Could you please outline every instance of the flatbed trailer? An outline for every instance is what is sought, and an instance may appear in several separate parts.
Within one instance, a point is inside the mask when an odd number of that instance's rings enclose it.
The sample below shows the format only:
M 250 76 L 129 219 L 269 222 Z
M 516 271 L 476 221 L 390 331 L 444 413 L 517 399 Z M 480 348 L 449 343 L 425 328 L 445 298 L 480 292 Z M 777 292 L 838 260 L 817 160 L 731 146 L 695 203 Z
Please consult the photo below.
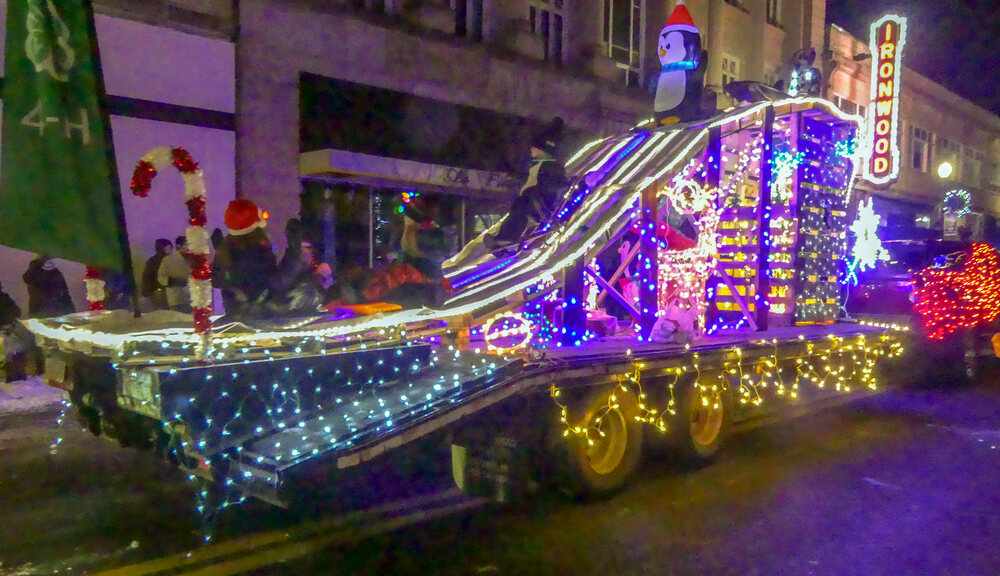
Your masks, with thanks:
M 285 481 L 318 465 L 341 470 L 359 466 L 387 452 L 448 427 L 459 432 L 455 442 L 471 453 L 461 459 L 468 465 L 482 466 L 485 452 L 502 439 L 525 450 L 536 450 L 522 474 L 554 472 L 539 470 L 554 444 L 569 434 L 587 440 L 586 428 L 599 410 L 614 404 L 609 398 L 633 396 L 627 415 L 633 437 L 645 428 L 670 440 L 681 457 L 695 461 L 712 459 L 732 426 L 760 414 L 765 400 L 772 409 L 805 405 L 815 400 L 876 389 L 875 362 L 901 354 L 900 341 L 888 327 L 843 323 L 830 326 L 786 327 L 748 335 L 734 333 L 699 339 L 687 345 L 642 344 L 629 337 L 610 337 L 534 357 L 489 355 L 467 350 L 456 358 L 433 361 L 430 345 L 382 346 L 366 351 L 288 355 L 275 351 L 267 360 L 165 368 L 161 371 L 123 361 L 112 372 L 104 359 L 48 349 L 49 383 L 67 390 L 82 419 L 92 431 L 115 437 L 125 445 L 157 449 L 200 478 L 225 483 L 225 491 L 284 505 L 293 499 L 281 491 L 296 484 Z M 497 424 L 495 414 L 486 425 L 478 421 L 483 413 L 516 405 L 507 425 Z M 620 488 L 624 481 L 604 484 L 574 486 L 574 492 L 600 494 Z M 432 364 L 421 373 L 393 379 L 387 375 L 415 363 Z M 243 387 L 243 396 L 222 385 L 249 376 L 255 384 Z M 62 362 L 77 376 L 59 378 L 50 371 Z M 360 382 L 338 378 L 350 370 Z
M 736 418 L 762 404 L 800 404 L 816 390 L 847 393 L 876 387 L 875 363 L 902 352 L 891 328 L 838 322 L 840 285 L 836 270 L 844 252 L 846 207 L 854 170 L 852 141 L 859 118 L 845 115 L 823 99 L 801 98 L 750 104 L 705 121 L 664 127 L 640 126 L 628 133 L 591 142 L 566 163 L 570 181 L 561 208 L 514 249 L 489 253 L 479 237 L 445 265 L 450 297 L 439 307 L 404 310 L 376 306 L 368 310 L 340 309 L 302 318 L 233 322 L 213 327 L 208 348 L 191 327 L 191 315 L 161 311 L 135 318 L 127 311 L 88 313 L 26 322 L 46 354 L 46 382 L 66 390 L 86 427 L 127 445 L 157 450 L 218 491 L 224 504 L 247 495 L 283 505 L 298 473 L 315 466 L 349 469 L 438 430 L 452 430 L 456 482 L 468 491 L 503 493 L 515 468 L 530 482 L 547 478 L 575 493 L 600 496 L 622 488 L 638 464 L 645 436 L 665 439 L 679 457 L 704 462 L 717 452 Z M 698 226 L 698 246 L 677 252 L 658 233 L 666 224 L 665 209 L 683 210 Z M 604 299 L 614 300 L 633 319 L 629 329 L 597 310 Z M 665 331 L 664 322 L 680 310 L 695 319 L 694 330 Z M 622 255 L 613 275 L 596 269 L 596 259 L 610 249 Z

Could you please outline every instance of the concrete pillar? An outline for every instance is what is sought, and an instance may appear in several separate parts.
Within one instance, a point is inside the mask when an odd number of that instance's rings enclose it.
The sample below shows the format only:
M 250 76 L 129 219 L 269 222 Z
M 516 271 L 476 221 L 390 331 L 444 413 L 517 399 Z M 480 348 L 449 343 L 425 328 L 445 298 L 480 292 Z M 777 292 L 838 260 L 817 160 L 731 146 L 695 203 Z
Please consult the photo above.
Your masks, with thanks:
M 642 3 L 643 23 L 642 33 L 640 37 L 640 85 L 645 85 L 652 73 L 660 71 L 660 64 L 656 50 L 659 34 L 668 21 L 670 15 L 674 8 L 675 2 L 668 2 L 646 0 Z
M 284 60 L 281 47 L 272 45 L 258 27 L 265 27 L 268 15 L 267 2 L 262 0 L 242 0 L 240 9 L 241 35 L 236 45 L 236 197 L 251 199 L 270 214 L 268 229 L 272 241 L 280 253 L 284 248 L 284 225 L 287 220 L 298 215 L 300 183 L 298 172 L 299 142 L 299 110 L 298 71 Z
M 401 12 L 404 4 L 404 0 L 384 0 L 384 5 L 385 11 L 387 15 L 399 15 Z
M 483 0 L 483 39 L 486 44 L 497 44 L 501 42 L 503 26 L 505 19 L 501 10 L 502 0 Z
M 591 1 L 579 1 L 562 11 L 563 17 L 564 37 L 563 64 L 571 66 L 591 58 L 597 50 L 598 44 L 595 40 L 602 37 L 601 26 L 603 22 L 601 15 L 603 2 Z

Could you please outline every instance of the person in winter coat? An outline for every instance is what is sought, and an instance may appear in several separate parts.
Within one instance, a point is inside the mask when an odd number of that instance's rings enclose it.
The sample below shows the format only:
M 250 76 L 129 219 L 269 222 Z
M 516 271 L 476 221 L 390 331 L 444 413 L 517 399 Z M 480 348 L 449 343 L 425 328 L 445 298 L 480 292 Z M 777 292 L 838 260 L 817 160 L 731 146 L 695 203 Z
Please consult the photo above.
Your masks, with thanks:
M 21 314 L 20 308 L 13 299 L 0 286 L 0 369 L 0 380 L 13 381 L 22 380 L 26 377 L 25 368 L 25 351 L 30 341 L 25 342 L 24 331 L 17 321 Z
M 221 291 L 227 316 L 246 317 L 260 317 L 268 314 L 267 303 L 275 294 L 279 279 L 279 267 L 269 238 L 265 230 L 266 223 L 260 209 L 251 200 L 237 199 L 228 204 L 225 214 L 225 223 L 229 232 L 217 250 L 214 262 L 214 276 Z
M 286 249 L 279 264 L 280 274 L 277 289 L 281 292 L 272 299 L 276 313 L 315 313 L 318 306 L 325 303 L 326 291 L 332 284 L 332 272 L 329 264 L 318 262 L 311 242 L 304 238 L 304 227 L 299 219 L 293 218 L 288 220 L 285 227 L 286 241 Z
M 27 270 L 22 277 L 28 291 L 28 316 L 34 318 L 41 318 L 58 316 L 76 312 L 64 277 L 50 257 L 46 255 L 38 255 L 29 265 Z
M 283 282 L 292 286 L 312 276 L 319 264 L 312 253 L 311 244 L 304 239 L 303 227 L 301 221 L 296 218 L 288 219 L 285 227 L 286 243 L 286 248 L 279 265 Z
M 211 245 L 213 250 L 217 250 L 221 244 L 224 239 L 225 235 L 221 229 L 217 227 L 213 231 L 210 236 Z
M 439 280 L 441 276 L 441 264 L 450 252 L 447 235 L 441 225 L 442 217 L 442 206 L 433 196 L 421 196 L 411 201 L 404 214 L 404 228 L 400 244 L 404 261 L 414 267 L 429 280 Z
M 174 250 L 170 240 L 162 238 L 156 240 L 154 246 L 155 254 L 147 260 L 143 269 L 140 288 L 142 296 L 148 299 L 152 309 L 167 309 L 165 286 L 161 285 L 158 278 L 159 269 L 163 260 Z
M 185 312 L 190 312 L 190 294 L 188 290 L 188 281 L 191 275 L 192 268 L 188 259 L 189 253 L 187 249 L 185 236 L 177 236 L 175 241 L 176 250 L 164 257 L 158 269 L 157 280 L 159 285 L 164 287 L 168 309 Z
M 7 326 L 14 324 L 21 314 L 20 308 L 12 298 L 0 287 L 0 329 Z
M 105 283 L 105 289 L 104 310 L 124 310 L 129 309 L 131 305 L 130 298 L 130 291 L 126 275 L 122 271 L 107 269 L 100 269 L 100 277 Z
M 564 121 L 559 117 L 555 117 L 546 128 L 532 139 L 530 151 L 531 157 L 531 166 L 525 183 L 509 209 L 507 218 L 501 225 L 495 237 L 488 235 L 484 237 L 484 243 L 490 250 L 506 245 L 517 243 L 526 229 L 530 217 L 540 222 L 548 218 L 558 207 L 566 181 L 564 168 L 557 156 Z

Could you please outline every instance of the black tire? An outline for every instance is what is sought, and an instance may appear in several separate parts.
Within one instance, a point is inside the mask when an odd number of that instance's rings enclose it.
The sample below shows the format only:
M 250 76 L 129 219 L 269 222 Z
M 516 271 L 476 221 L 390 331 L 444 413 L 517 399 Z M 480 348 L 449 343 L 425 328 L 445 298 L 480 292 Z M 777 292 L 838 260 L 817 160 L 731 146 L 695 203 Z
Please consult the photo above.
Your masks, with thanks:
M 729 387 L 714 389 L 705 400 L 710 404 L 706 406 L 692 381 L 679 389 L 677 401 L 677 414 L 671 423 L 671 427 L 668 431 L 668 437 L 673 452 L 683 464 L 694 467 L 706 465 L 715 458 L 730 435 L 733 409 L 733 395 Z M 715 380 L 711 376 L 703 374 L 705 382 Z
M 627 483 L 640 463 L 643 438 L 643 424 L 635 419 L 638 413 L 638 402 L 634 393 L 625 393 L 619 387 L 595 386 L 585 391 L 580 398 L 567 406 L 569 424 L 574 427 L 599 426 L 603 436 L 592 434 L 593 443 L 589 443 L 586 437 L 576 434 L 564 435 L 565 426 L 557 417 L 550 442 L 550 452 L 554 458 L 557 486 L 572 496 L 587 499 L 604 498 L 619 492 Z M 617 408 L 609 407 L 609 397 L 614 392 Z
M 963 336 L 963 362 L 965 382 L 972 385 L 980 385 L 988 382 L 990 378 L 995 377 L 997 365 L 997 358 L 992 345 L 991 338 L 997 331 L 993 325 L 979 327 L 975 327 L 967 331 Z
M 976 336 L 973 334 L 966 337 L 963 348 L 963 355 L 964 375 L 966 383 L 973 385 L 978 384 L 983 378 L 983 361 L 980 357 L 976 345 Z
M 102 432 L 102 428 L 99 411 L 95 408 L 76 403 L 73 403 L 73 410 L 78 422 L 82 426 L 95 436 L 100 436 Z

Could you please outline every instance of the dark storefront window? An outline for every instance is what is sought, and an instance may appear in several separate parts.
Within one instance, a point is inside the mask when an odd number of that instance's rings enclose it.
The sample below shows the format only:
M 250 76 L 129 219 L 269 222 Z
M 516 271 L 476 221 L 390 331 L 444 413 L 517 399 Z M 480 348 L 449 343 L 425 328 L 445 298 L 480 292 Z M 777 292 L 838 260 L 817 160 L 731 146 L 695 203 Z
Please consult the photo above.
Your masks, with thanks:
M 641 16 L 641 3 L 637 0 L 604 0 L 604 18 L 603 39 L 607 49 L 607 55 L 618 64 L 619 68 L 623 70 L 625 86 L 631 86 L 640 83 L 639 70 L 641 56 L 640 43 L 642 21 Z
M 500 220 L 506 208 L 506 201 L 491 202 L 452 194 L 429 193 L 342 183 L 306 182 L 302 193 L 300 216 L 305 226 L 306 237 L 314 246 L 318 257 L 340 271 L 355 265 L 365 268 L 376 268 L 392 261 L 436 251 L 435 258 L 454 255 L 468 242 Z M 428 225 L 419 226 L 413 216 L 426 213 L 440 231 L 440 236 L 434 238 L 432 245 L 424 246 L 423 236 Z
M 346 163 L 326 174 L 310 175 L 303 187 L 301 215 L 313 243 L 324 246 L 319 252 L 330 265 L 377 265 L 405 253 L 403 193 L 417 192 L 421 202 L 432 204 L 449 254 L 454 254 L 466 243 L 501 219 L 529 167 L 529 141 L 549 120 L 537 120 L 316 75 L 302 74 L 300 82 L 300 152 L 331 150 L 391 160 L 378 163 L 386 173 L 370 167 L 360 169 Z M 508 176 L 510 186 L 464 190 L 457 180 L 426 182 L 432 166 L 447 173 L 473 170 Z M 566 129 L 562 149 L 565 158 L 588 138 L 578 131 Z M 423 165 L 407 176 L 396 168 L 408 162 Z
M 527 142 L 532 134 L 544 127 L 547 121 L 537 121 L 509 114 L 422 97 L 402 92 L 303 73 L 300 84 L 300 151 L 310 151 L 328 148 L 429 163 L 500 172 L 517 172 L 527 160 Z

